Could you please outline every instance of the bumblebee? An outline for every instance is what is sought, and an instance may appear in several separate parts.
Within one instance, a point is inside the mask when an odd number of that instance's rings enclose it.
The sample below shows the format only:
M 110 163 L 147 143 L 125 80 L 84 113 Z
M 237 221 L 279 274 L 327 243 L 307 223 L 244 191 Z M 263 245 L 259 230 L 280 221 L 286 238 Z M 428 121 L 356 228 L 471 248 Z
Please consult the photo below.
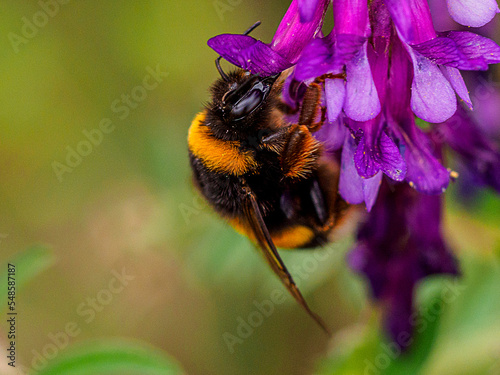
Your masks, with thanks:
M 325 120 L 325 109 L 320 107 L 320 85 L 316 81 L 306 89 L 299 112 L 298 124 L 289 123 L 284 116 L 294 111 L 280 100 L 284 79 L 279 75 L 264 77 L 241 69 L 227 74 L 221 69 L 219 56 L 216 60 L 216 66 L 221 76 L 211 87 L 212 101 L 194 119 L 189 129 L 188 138 L 189 157 L 195 185 L 211 206 L 239 232 L 245 235 L 258 246 L 268 263 L 292 295 L 314 320 L 328 333 L 327 328 L 319 316 L 310 309 L 283 262 L 276 248 L 306 248 L 326 244 L 329 236 L 340 220 L 347 205 L 338 194 L 339 167 L 332 159 L 325 156 L 323 146 L 313 135 L 322 125 Z M 320 112 L 322 118 L 315 122 Z M 245 33 L 249 33 L 258 23 Z

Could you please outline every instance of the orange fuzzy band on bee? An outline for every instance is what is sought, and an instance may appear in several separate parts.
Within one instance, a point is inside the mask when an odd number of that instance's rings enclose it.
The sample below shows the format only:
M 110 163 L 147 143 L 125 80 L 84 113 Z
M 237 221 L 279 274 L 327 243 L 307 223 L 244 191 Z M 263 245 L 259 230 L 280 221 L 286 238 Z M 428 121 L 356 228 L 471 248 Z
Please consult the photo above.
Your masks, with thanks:
M 278 247 L 287 249 L 291 249 L 303 247 L 310 243 L 315 237 L 314 231 L 305 226 L 299 225 L 287 227 L 280 231 L 271 233 L 271 236 L 274 244 Z M 255 236 L 252 230 L 245 222 L 238 218 L 234 218 L 229 221 L 230 225 L 238 232 L 248 237 L 252 242 L 256 242 Z
M 294 141 L 289 141 L 287 146 L 285 148 L 285 155 L 282 156 L 281 164 L 285 176 L 291 178 L 306 178 L 312 170 L 316 168 L 316 163 L 320 153 L 320 144 L 312 135 L 305 125 L 298 125 L 300 130 L 292 135 Z
M 206 167 L 217 172 L 232 174 L 238 176 L 250 172 L 256 168 L 257 164 L 251 152 L 240 151 L 240 143 L 237 141 L 226 141 L 215 138 L 212 133 L 209 127 L 202 125 L 206 117 L 206 112 L 204 111 L 198 114 L 193 121 L 189 129 L 188 138 L 188 146 L 193 155 L 201 160 Z

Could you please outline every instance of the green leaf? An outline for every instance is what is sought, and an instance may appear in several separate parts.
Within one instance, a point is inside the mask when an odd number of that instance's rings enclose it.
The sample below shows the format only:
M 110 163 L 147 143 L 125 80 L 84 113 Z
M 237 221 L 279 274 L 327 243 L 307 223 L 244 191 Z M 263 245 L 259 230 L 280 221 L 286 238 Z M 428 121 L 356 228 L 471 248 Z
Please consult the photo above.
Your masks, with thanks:
M 40 375 L 105 375 L 109 374 L 126 375 L 176 375 L 184 373 L 176 362 L 161 351 L 155 348 L 136 341 L 132 341 L 119 339 L 111 339 L 107 340 L 89 341 L 73 346 L 58 357 L 49 363 L 47 367 L 36 373 Z
M 15 275 L 12 276 L 15 278 L 16 294 L 28 283 L 38 275 L 54 264 L 55 258 L 49 247 L 42 245 L 35 245 L 18 254 L 1 266 L 0 275 L 1 285 L 5 285 L 4 282 L 7 282 L 8 276 L 8 265 L 10 264 L 15 266 Z M 0 301 L 7 301 L 7 288 L 0 288 Z M 0 311 L 7 307 L 6 305 L 0 308 Z

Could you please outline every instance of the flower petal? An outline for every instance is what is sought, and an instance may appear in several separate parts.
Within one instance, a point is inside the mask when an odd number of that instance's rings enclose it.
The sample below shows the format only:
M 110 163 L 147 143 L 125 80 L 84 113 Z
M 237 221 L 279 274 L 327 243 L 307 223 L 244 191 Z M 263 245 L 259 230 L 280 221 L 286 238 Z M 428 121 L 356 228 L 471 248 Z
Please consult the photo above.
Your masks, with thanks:
M 354 158 L 354 153 L 356 146 L 354 139 L 351 134 L 347 134 L 345 139 L 344 146 L 342 150 L 341 165 L 341 170 L 339 180 L 339 192 L 345 201 L 350 204 L 358 204 L 364 202 L 364 196 L 362 183 L 362 179 L 359 175 L 355 167 Z
M 342 110 L 344 104 L 346 92 L 345 81 L 341 79 L 327 79 L 325 82 L 325 91 L 327 111 L 328 120 L 332 121 L 336 120 Z
M 382 173 L 380 172 L 373 177 L 368 179 L 364 179 L 360 177 L 356 169 L 354 161 L 354 152 L 356 145 L 353 137 L 348 133 L 345 138 L 344 146 L 342 152 L 341 169 L 339 183 L 339 192 L 345 201 L 351 204 L 359 204 L 365 202 L 367 210 L 370 211 L 376 199 L 382 177 Z
M 447 187 L 450 181 L 449 170 L 443 167 L 439 160 L 433 155 L 431 143 L 426 134 L 423 133 L 416 125 L 412 117 L 411 122 L 406 125 L 406 129 L 394 129 L 402 144 L 402 153 L 407 166 L 407 171 L 405 180 L 410 184 L 410 186 L 419 192 L 432 195 L 442 193 Z
M 411 333 L 414 328 L 412 323 L 413 301 L 415 288 L 421 279 L 432 274 L 450 273 L 454 275 L 458 273 L 456 260 L 445 244 L 441 234 L 441 197 L 420 194 L 405 184 L 394 184 L 382 183 L 376 204 L 367 219 L 359 228 L 356 246 L 348 255 L 349 265 L 355 270 L 364 274 L 369 281 L 373 297 L 381 301 L 385 308 L 385 325 L 394 341 L 404 349 L 408 342 L 400 340 L 402 332 Z
M 314 11 L 312 17 L 309 22 L 305 22 L 301 21 L 299 6 L 299 0 L 293 0 L 291 4 L 279 25 L 277 30 L 270 45 L 271 49 L 275 51 L 285 59 L 293 63 L 297 62 L 303 50 L 311 40 L 321 29 L 323 17 L 329 4 L 329 0 L 324 0 L 308 1 L 309 5 L 316 3 L 315 8 L 309 10 Z M 300 6 L 304 7 L 304 1 L 300 0 Z
M 429 7 L 427 0 L 385 0 L 385 3 L 400 34 L 404 42 L 411 44 L 421 43 L 436 37 L 436 34 L 433 25 Z
M 315 39 L 310 42 L 304 50 L 302 56 L 297 63 L 294 72 L 295 78 L 299 81 L 304 81 L 309 80 L 327 73 L 332 70 L 339 69 L 341 65 L 335 61 L 333 53 L 333 40 L 328 35 L 327 37 Z
M 346 65 L 346 98 L 344 106 L 344 111 L 348 117 L 356 121 L 366 121 L 375 118 L 380 112 L 381 106 L 371 71 L 367 56 L 367 47 L 365 43 L 355 56 Z
M 254 74 L 260 74 L 264 76 L 272 75 L 280 72 L 292 66 L 292 63 L 285 59 L 267 45 L 249 36 L 234 34 L 222 34 L 209 39 L 207 44 L 224 58 L 231 63 Z
M 357 35 L 345 34 L 335 35 L 331 32 L 328 36 L 312 40 L 305 49 L 295 68 L 295 78 L 300 81 L 304 81 L 332 72 L 339 72 L 347 61 L 351 59 L 365 42 L 366 38 Z
M 404 179 L 406 172 L 406 164 L 402 157 L 398 148 L 392 140 L 383 132 L 376 138 L 372 137 L 368 134 L 364 134 L 360 130 L 361 135 L 360 140 L 355 153 L 354 159 L 357 171 L 362 178 L 369 178 L 374 176 L 380 169 L 393 180 L 400 181 Z
M 370 212 L 372 208 L 375 203 L 382 180 L 383 174 L 382 172 L 378 172 L 376 175 L 371 178 L 365 179 L 362 180 L 363 190 L 364 199 L 367 211 Z
M 414 113 L 425 121 L 437 123 L 445 121 L 455 113 L 457 106 L 457 100 L 454 92 L 449 82 L 443 75 L 437 66 L 425 57 L 408 47 L 407 49 L 413 61 L 414 77 L 412 84 L 411 106 Z
M 318 6 L 319 0 L 299 0 L 298 3 L 300 18 L 300 22 L 304 23 L 309 22 L 313 19 L 315 11 L 316 10 Z
M 469 60 L 482 59 L 487 64 L 500 63 L 500 47 L 493 40 L 470 32 L 462 31 L 448 31 L 450 32 L 440 34 L 454 41 L 461 53 L 463 53 Z
M 496 0 L 447 0 L 449 13 L 455 21 L 465 26 L 480 27 L 492 20 L 496 13 L 500 12 Z
M 331 121 L 325 122 L 321 128 L 313 134 L 315 138 L 319 140 L 327 151 L 334 151 L 339 150 L 343 146 L 345 139 L 347 135 L 347 129 L 343 122 L 342 115 L 334 121 L 330 122 Z
M 366 0 L 335 0 L 333 4 L 334 24 L 335 34 L 352 34 L 360 36 L 369 36 L 370 28 L 368 22 L 368 8 Z
M 488 185 L 500 192 L 500 147 L 494 143 L 491 139 L 487 138 L 472 121 L 464 109 L 460 108 L 456 114 L 445 123 L 437 125 L 436 131 L 451 148 L 456 151 L 464 162 L 465 166 L 474 176 L 480 184 Z
M 462 70 L 488 70 L 488 64 L 500 63 L 500 47 L 492 40 L 470 32 L 460 32 L 450 31 L 452 32 L 441 33 L 438 37 L 420 44 L 412 45 L 412 48 L 435 63 L 441 65 L 445 65 Z
M 459 96 L 466 104 L 470 110 L 473 110 L 473 106 L 470 98 L 468 90 L 461 74 L 458 69 L 446 66 L 441 66 L 441 70 L 443 74 L 448 80 L 455 91 Z
M 436 64 L 448 66 L 463 70 L 485 70 L 489 67 L 482 57 L 478 57 L 469 59 L 467 56 L 462 53 L 456 43 L 451 38 L 441 37 L 441 36 L 420 44 L 412 45 L 412 48 Z

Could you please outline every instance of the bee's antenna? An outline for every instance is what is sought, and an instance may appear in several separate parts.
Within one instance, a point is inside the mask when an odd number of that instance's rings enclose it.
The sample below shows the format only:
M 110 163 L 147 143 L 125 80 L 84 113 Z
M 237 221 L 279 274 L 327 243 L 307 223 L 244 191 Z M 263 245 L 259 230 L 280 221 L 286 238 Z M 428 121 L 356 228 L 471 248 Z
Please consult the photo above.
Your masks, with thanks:
M 229 82 L 229 78 L 226 73 L 222 70 L 222 68 L 220 64 L 220 59 L 221 61 L 222 56 L 219 56 L 215 61 L 216 67 L 221 76 L 224 81 Z M 248 35 L 256 28 L 261 24 L 261 21 L 257 21 L 256 23 L 252 25 L 249 29 L 247 29 L 243 35 Z
M 258 21 L 250 27 L 243 35 L 248 35 L 256 28 L 261 24 L 261 21 Z
M 222 70 L 222 68 L 220 64 L 220 61 L 222 57 L 223 56 L 219 56 L 215 61 L 216 67 L 221 76 L 224 81 L 229 82 L 229 78 L 226 73 Z

